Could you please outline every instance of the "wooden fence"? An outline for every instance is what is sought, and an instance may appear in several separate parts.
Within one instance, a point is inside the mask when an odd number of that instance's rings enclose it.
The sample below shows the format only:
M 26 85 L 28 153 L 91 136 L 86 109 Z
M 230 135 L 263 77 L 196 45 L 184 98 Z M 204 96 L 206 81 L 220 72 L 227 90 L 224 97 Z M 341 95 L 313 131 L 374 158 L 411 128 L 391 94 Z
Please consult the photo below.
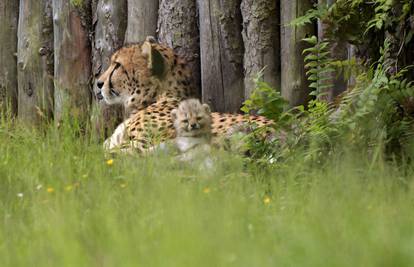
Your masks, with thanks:
M 45 119 L 60 119 L 65 109 L 69 110 L 71 115 L 82 120 L 92 119 L 99 127 L 111 129 L 121 116 L 121 110 L 96 102 L 93 90 L 94 79 L 108 66 L 110 54 L 126 43 L 143 41 L 147 35 L 155 36 L 163 43 L 167 44 L 186 57 L 193 70 L 193 80 L 204 102 L 208 102 L 215 111 L 237 112 L 243 101 L 253 91 L 252 77 L 264 68 L 263 79 L 272 86 L 281 90 L 283 96 L 294 106 L 306 102 L 309 93 L 304 68 L 302 50 L 304 46 L 302 39 L 316 33 L 316 25 L 298 28 L 286 25 L 293 19 L 304 14 L 311 6 L 312 0 L 120 0 L 0 0 L 0 98 L 3 112 L 7 111 L 33 125 Z

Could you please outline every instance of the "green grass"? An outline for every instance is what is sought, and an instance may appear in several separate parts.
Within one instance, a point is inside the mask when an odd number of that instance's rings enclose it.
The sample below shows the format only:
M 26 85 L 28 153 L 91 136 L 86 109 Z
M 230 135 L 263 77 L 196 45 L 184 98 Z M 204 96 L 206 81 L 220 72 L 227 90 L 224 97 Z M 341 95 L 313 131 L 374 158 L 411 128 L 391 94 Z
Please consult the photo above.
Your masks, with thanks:
M 299 159 L 283 167 L 267 170 L 246 168 L 238 157 L 220 153 L 216 155 L 216 169 L 208 171 L 178 164 L 166 156 L 141 157 L 115 156 L 112 166 L 107 163 L 110 158 L 92 138 L 78 137 L 68 128 L 50 130 L 45 134 L 3 123 L 0 128 L 0 266 L 238 266 L 414 266 L 414 199 L 411 166 L 402 168 L 381 162 L 372 163 L 362 155 L 350 157 L 333 157 L 326 166 L 304 164 Z

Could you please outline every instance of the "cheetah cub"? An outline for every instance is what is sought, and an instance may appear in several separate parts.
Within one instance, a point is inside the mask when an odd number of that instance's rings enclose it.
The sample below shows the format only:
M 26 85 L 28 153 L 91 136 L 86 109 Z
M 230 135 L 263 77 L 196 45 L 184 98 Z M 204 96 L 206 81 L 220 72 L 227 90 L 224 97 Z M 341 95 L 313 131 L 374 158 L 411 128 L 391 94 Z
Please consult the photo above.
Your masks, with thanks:
M 210 107 L 206 104 L 202 104 L 198 99 L 189 99 L 181 102 L 180 103 L 177 109 L 172 110 L 171 114 L 176 132 L 175 144 L 177 148 L 182 154 L 184 161 L 187 156 L 192 157 L 189 155 L 184 154 L 199 146 L 203 150 L 208 150 L 212 135 L 211 130 L 211 123 L 212 123 Z

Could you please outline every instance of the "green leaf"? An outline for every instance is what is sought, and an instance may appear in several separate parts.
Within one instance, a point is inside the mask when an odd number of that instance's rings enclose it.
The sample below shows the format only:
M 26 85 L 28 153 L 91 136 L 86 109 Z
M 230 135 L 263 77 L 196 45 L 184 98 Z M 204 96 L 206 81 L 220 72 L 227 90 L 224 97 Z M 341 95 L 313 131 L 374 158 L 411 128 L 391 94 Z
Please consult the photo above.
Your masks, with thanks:
M 302 39 L 304 41 L 312 45 L 316 45 L 318 40 L 317 41 L 317 37 L 314 35 L 312 36 L 311 37 Z
M 308 86 L 311 88 L 316 88 L 314 89 L 318 88 L 318 83 L 317 82 L 313 82 Z
M 318 59 L 318 56 L 313 54 L 308 54 L 305 58 L 304 57 L 305 61 L 313 61 Z
M 319 77 L 318 75 L 314 74 L 308 76 L 308 80 L 313 81 L 318 81 Z
M 305 68 L 311 68 L 309 69 L 314 68 L 318 66 L 318 62 L 314 61 L 312 61 L 310 62 L 306 64 L 305 63 Z

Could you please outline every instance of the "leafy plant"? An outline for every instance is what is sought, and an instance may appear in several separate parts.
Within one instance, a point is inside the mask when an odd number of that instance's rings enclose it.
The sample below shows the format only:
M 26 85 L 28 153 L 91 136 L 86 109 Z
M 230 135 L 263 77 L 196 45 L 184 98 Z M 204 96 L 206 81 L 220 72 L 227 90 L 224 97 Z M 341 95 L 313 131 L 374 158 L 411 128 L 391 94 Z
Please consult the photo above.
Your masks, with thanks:
M 360 151 L 366 151 L 373 159 L 377 159 L 380 155 L 391 157 L 407 155 L 404 151 L 410 151 L 414 135 L 414 84 L 404 77 L 406 69 L 391 75 L 389 69 L 393 67 L 387 59 L 390 52 L 390 44 L 387 38 L 380 51 L 381 55 L 379 61 L 372 65 L 367 71 L 361 72 L 357 78 L 355 87 L 345 93 L 337 106 L 333 106 L 319 97 L 309 102 L 307 106 L 301 106 L 278 114 L 278 118 L 284 118 L 283 122 L 274 126 L 275 133 L 271 139 L 263 138 L 263 129 L 256 129 L 248 138 L 248 149 L 251 154 L 250 159 L 280 164 L 284 164 L 299 154 L 307 161 L 321 163 L 326 160 L 327 156 L 344 149 L 354 149 Z M 311 51 L 313 58 L 308 57 L 308 63 L 313 62 L 311 66 L 315 71 L 310 73 L 315 84 L 312 88 L 316 90 L 324 87 L 318 85 L 326 81 L 322 74 L 329 73 L 320 71 L 330 64 L 328 54 L 322 56 L 324 61 L 319 61 L 317 53 L 322 50 L 315 49 Z M 266 102 L 261 100 L 260 95 L 255 95 L 255 108 Z
M 291 26 L 301 26 L 319 20 L 324 26 L 324 40 L 319 40 L 315 35 L 303 40 L 312 46 L 304 50 L 306 73 L 314 98 L 306 105 L 289 110 L 283 109 L 279 101 L 280 95 L 277 96 L 278 101 L 268 101 L 275 96 L 268 94 L 275 91 L 263 82 L 259 88 L 245 104 L 243 110 L 247 112 L 257 109 L 259 114 L 267 116 L 279 122 L 275 124 L 273 138 L 263 138 L 263 129 L 258 129 L 248 136 L 248 145 L 251 155 L 250 159 L 273 163 L 284 164 L 297 155 L 305 156 L 305 159 L 319 164 L 335 152 L 347 149 L 369 152 L 366 155 L 374 161 L 381 156 L 398 157 L 406 155 L 414 139 L 414 74 L 410 70 L 412 64 L 414 44 L 413 40 L 414 32 L 414 2 L 410 0 L 378 0 L 374 1 L 356 0 L 338 0 L 330 6 L 317 5 L 303 16 L 292 21 Z M 325 95 L 333 86 L 333 79 L 340 74 L 346 78 L 354 77 L 355 83 L 336 101 L 335 105 L 327 103 Z M 345 42 L 355 45 L 358 59 L 342 60 L 332 58 L 331 51 L 335 44 Z
M 327 14 L 328 10 L 327 6 L 323 5 L 314 5 L 314 8 L 311 9 L 306 12 L 305 15 L 296 18 L 289 23 L 289 26 L 296 26 L 298 27 L 303 26 L 307 24 L 313 23 L 316 19 L 324 18 Z
M 70 0 L 70 2 L 73 6 L 78 7 L 82 7 L 80 6 L 84 5 L 84 1 L 82 0 Z
M 306 54 L 305 59 L 305 67 L 307 70 L 306 74 L 310 83 L 309 87 L 314 90 L 309 94 L 320 98 L 327 94 L 328 89 L 333 88 L 332 79 L 332 74 L 335 70 L 330 63 L 331 60 L 329 48 L 329 42 L 323 41 L 319 42 L 316 36 L 313 36 L 308 38 L 302 39 L 307 43 L 311 45 L 311 47 L 303 50 L 303 54 Z
M 394 75 L 389 75 L 389 70 L 391 67 L 386 59 L 389 52 L 390 45 L 387 38 L 381 51 L 381 56 L 379 61 L 371 67 L 370 71 L 362 74 L 358 77 L 356 87 L 342 99 L 338 112 L 337 124 L 348 143 L 352 143 L 358 146 L 369 144 L 371 146 L 385 145 L 386 152 L 400 153 L 403 148 L 403 144 L 413 135 L 413 126 L 412 107 L 414 104 L 414 88 L 413 84 L 403 77 L 405 70 L 399 72 Z
M 375 7 L 374 9 L 375 13 L 374 18 L 369 21 L 368 20 L 366 32 L 374 28 L 377 30 L 381 30 L 383 27 L 387 26 L 387 24 L 393 21 L 389 19 L 389 13 L 394 3 L 394 0 L 379 0 L 375 1 Z
M 256 113 L 260 115 L 264 116 L 275 121 L 279 121 L 280 120 L 284 110 L 286 109 L 288 103 L 281 95 L 278 91 L 270 86 L 266 83 L 262 81 L 262 73 L 259 73 L 254 80 L 255 85 L 255 89 L 248 100 L 246 100 L 240 110 L 246 113 Z

